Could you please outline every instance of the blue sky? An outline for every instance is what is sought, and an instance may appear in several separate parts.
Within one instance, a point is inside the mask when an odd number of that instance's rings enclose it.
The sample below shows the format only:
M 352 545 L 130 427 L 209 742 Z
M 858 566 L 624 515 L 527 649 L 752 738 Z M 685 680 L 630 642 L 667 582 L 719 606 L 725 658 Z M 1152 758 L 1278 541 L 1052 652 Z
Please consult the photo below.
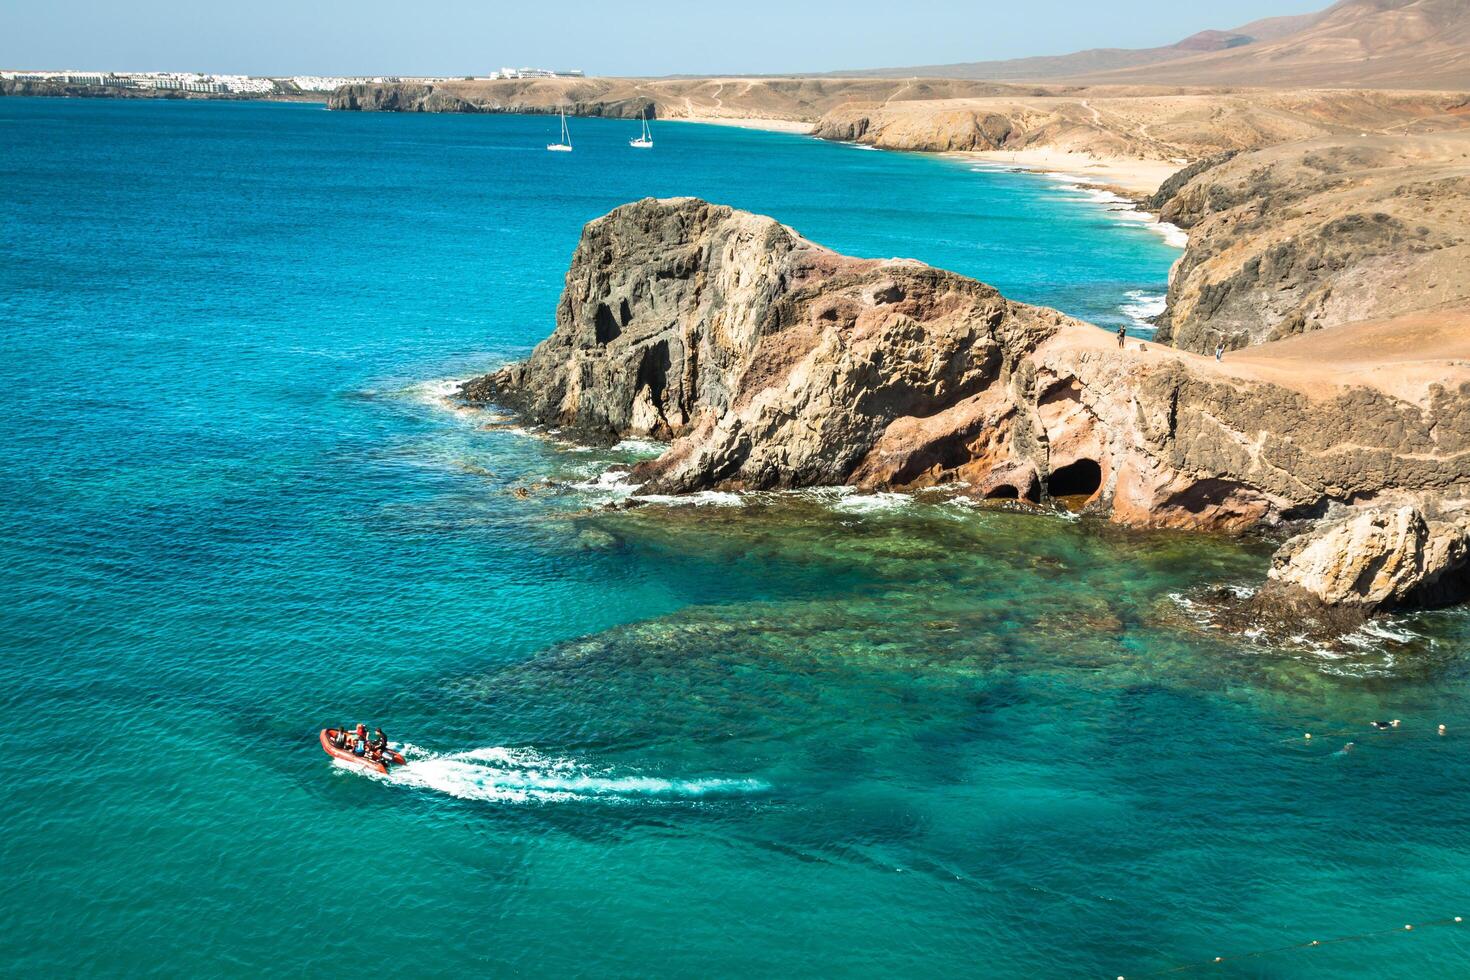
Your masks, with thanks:
M 1087 47 L 1144 47 L 1171 42 L 1202 28 L 1232 28 L 1261 17 L 1320 9 L 1330 0 L 1221 0 L 1207 5 L 1170 0 L 820 0 L 741 0 L 717 4 L 688 0 L 517 3 L 311 0 L 236 0 L 228 3 L 160 0 L 0 0 L 0 66 L 10 68 L 169 69 L 268 74 L 480 74 L 505 64 L 584 69 L 593 74 L 643 75 L 805 71 L 953 62 L 1063 53 Z

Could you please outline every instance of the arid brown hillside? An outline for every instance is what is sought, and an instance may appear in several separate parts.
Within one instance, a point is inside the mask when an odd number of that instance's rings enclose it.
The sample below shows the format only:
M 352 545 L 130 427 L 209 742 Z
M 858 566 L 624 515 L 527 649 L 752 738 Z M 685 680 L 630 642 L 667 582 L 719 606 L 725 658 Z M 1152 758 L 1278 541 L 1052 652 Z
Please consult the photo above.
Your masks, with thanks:
M 978 79 L 1002 81 L 1028 81 L 1068 79 L 1083 75 L 1168 62 L 1205 52 L 1220 51 L 1251 44 L 1276 40 L 1307 28 L 1322 16 L 1323 11 L 1301 15 L 1267 18 L 1227 30 L 1205 29 L 1170 45 L 1139 49 L 1121 48 L 1097 48 L 1061 55 L 1030 56 L 1003 60 L 857 70 L 829 73 L 837 77 L 912 77 Z
M 1282 87 L 1357 87 L 1458 90 L 1470 88 L 1470 0 L 1344 0 L 1300 30 L 1275 40 L 1195 55 L 1158 64 L 1079 74 L 1078 81 L 1205 85 L 1248 85 Z
M 1174 44 L 1146 49 L 1101 48 L 1054 56 L 1026 57 L 1006 60 L 839 72 L 837 77 L 940 77 L 1017 82 L 1071 82 L 1188 85 L 1236 85 L 1290 88 L 1331 86 L 1455 90 L 1470 88 L 1470 0 L 1345 0 L 1315 14 L 1269 18 L 1226 30 L 1204 30 Z
M 1470 309 L 1470 132 L 1424 136 L 1360 136 L 1284 144 L 1237 156 L 1159 194 L 1164 218 L 1189 230 L 1190 246 L 1173 273 L 1159 338 L 1184 349 L 1207 353 L 1218 343 L 1232 349 L 1367 320 Z

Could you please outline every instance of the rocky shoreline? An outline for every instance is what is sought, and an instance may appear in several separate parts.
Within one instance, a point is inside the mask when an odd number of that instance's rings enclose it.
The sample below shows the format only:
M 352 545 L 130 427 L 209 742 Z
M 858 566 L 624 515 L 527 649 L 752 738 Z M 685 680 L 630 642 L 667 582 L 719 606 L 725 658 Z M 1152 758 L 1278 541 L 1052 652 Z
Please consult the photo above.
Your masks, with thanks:
M 673 441 L 670 449 L 632 474 L 650 493 L 775 489 L 844 484 L 870 490 L 912 490 L 942 485 L 979 498 L 1039 501 L 1063 496 L 1086 501 L 1087 511 L 1124 525 L 1230 531 L 1328 515 L 1408 508 L 1438 515 L 1423 534 L 1396 539 L 1417 542 L 1419 558 L 1398 560 L 1392 600 L 1358 602 L 1354 589 L 1372 596 L 1374 575 L 1323 577 L 1323 551 L 1364 569 L 1385 567 L 1372 553 L 1374 535 L 1329 533 L 1325 545 L 1288 544 L 1273 578 L 1311 593 L 1314 580 L 1337 583 L 1314 591 L 1322 602 L 1389 608 L 1427 599 L 1424 583 L 1440 581 L 1439 599 L 1455 594 L 1467 548 L 1452 543 L 1459 508 L 1470 500 L 1470 380 L 1447 375 L 1415 394 L 1347 384 L 1327 396 L 1228 370 L 1212 359 L 1135 341 L 1120 349 L 1111 335 L 1052 310 L 1011 302 L 985 284 L 912 261 L 850 259 L 814 244 L 774 220 L 693 199 L 646 200 L 622 207 L 587 225 L 568 272 L 554 331 L 527 360 L 463 386 L 466 401 L 512 407 L 533 421 L 608 440 L 644 436 Z
M 553 116 L 564 109 L 569 115 L 622 119 L 657 118 L 655 102 L 645 97 L 602 99 L 576 99 L 559 104 L 536 99 L 514 89 L 507 89 L 503 97 L 479 101 L 468 98 L 445 86 L 420 83 L 367 83 L 343 86 L 328 97 L 327 109 L 342 111 L 531 114 Z

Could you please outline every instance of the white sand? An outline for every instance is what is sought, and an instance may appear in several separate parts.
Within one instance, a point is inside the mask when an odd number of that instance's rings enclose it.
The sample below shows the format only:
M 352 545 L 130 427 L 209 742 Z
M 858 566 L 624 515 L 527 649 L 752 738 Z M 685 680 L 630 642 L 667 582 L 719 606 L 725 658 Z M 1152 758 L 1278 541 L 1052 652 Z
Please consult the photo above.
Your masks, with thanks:
M 814 127 L 811 123 L 789 120 L 753 118 L 748 117 L 694 116 L 685 117 L 661 117 L 656 122 L 687 122 L 720 125 L 749 129 L 805 134 L 810 133 Z
M 1182 165 L 1176 162 L 1100 156 L 1050 149 L 1028 149 L 1015 151 L 967 151 L 956 154 L 964 158 L 978 160 L 994 165 L 1010 166 L 1033 171 L 1065 174 L 1102 187 L 1117 188 L 1137 196 L 1151 196 L 1164 181 L 1178 171 Z

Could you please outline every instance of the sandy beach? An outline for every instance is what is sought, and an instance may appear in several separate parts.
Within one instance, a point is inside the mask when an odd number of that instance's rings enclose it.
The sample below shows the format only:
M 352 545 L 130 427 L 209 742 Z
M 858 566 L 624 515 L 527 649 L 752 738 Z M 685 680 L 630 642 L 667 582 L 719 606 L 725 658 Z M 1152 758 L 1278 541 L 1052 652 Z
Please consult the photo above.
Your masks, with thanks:
M 1116 190 L 1135 197 L 1151 196 L 1166 179 L 1183 167 L 1186 162 L 1179 162 L 1103 156 L 1049 149 L 1027 149 L 1014 151 L 966 151 L 955 154 L 963 158 L 1039 172 L 1060 173 L 1082 178 L 1087 183 Z
M 658 122 L 691 122 L 788 133 L 807 134 L 813 130 L 813 124 L 803 121 L 746 117 L 699 116 L 661 117 Z

